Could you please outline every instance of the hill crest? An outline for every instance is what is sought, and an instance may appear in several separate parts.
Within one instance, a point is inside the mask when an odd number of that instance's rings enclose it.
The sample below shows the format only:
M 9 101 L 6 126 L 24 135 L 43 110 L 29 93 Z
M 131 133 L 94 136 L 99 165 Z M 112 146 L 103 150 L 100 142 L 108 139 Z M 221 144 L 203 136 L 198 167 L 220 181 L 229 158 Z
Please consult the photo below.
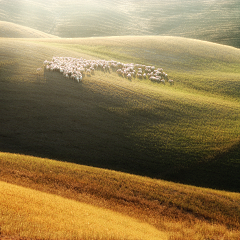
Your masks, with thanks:
M 33 28 L 44 32 L 62 37 L 69 37 L 73 38 L 80 37 L 112 36 L 151 35 L 157 35 L 180 36 L 214 42 L 237 47 L 240 48 L 239 35 L 239 21 L 240 9 L 238 0 L 224 1 L 196 1 L 184 0 L 180 1 L 174 0 L 168 1 L 164 0 L 160 1 L 155 0 L 127 1 L 111 1 L 107 0 L 100 3 L 99 1 L 93 0 L 83 2 L 75 0 L 66 1 L 55 1 L 25 0 L 13 1 L 1 0 L 0 20 L 12 22 Z
M 0 21 L 0 37 L 5 38 L 57 38 L 59 37 L 49 34 L 45 33 L 41 31 L 28 27 L 13 23 L 4 21 Z

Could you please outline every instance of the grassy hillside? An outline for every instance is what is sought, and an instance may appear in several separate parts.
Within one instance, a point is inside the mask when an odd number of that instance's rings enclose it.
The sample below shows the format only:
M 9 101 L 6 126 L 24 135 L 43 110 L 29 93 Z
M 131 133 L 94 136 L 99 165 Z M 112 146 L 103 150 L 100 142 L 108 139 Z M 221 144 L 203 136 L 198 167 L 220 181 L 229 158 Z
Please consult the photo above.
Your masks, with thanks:
M 16 236 L 41 239 L 81 239 L 102 239 L 116 240 L 125 239 L 147 239 L 192 240 L 209 239 L 216 240 L 220 239 L 231 240 L 239 240 L 240 218 L 240 194 L 200 188 L 117 172 L 74 164 L 16 154 L 0 153 L 0 167 L 1 171 L 0 178 L 0 216 L 1 236 Z
M 148 224 L 136 220 L 109 210 L 99 208 L 85 203 L 81 203 L 54 195 L 48 194 L 41 192 L 3 182 L 0 182 L 1 202 L 1 213 L 4 217 L 1 223 L 1 230 L 9 235 L 18 235 L 21 237 L 48 239 L 91 239 L 95 238 L 113 239 L 149 239 L 162 240 L 167 239 L 167 236 Z
M 1 114 L 0 147 L 2 151 L 15 152 L 63 160 L 88 165 L 107 168 L 195 185 L 235 191 L 240 191 L 239 133 L 240 129 L 239 113 L 240 64 L 240 51 L 234 48 L 190 39 L 170 37 L 110 37 L 105 38 L 71 39 L 21 39 L 1 39 L 0 51 L 1 55 L 0 63 L 1 85 L 0 104 Z M 131 82 L 119 76 L 114 72 L 109 73 L 97 72 L 91 77 L 86 77 L 80 85 L 64 78 L 59 73 L 48 73 L 45 79 L 36 75 L 36 68 L 40 67 L 45 59 L 51 60 L 52 56 L 69 56 L 90 59 L 97 58 L 154 65 L 163 68 L 175 82 L 175 86 L 161 85 L 145 80 L 133 79 Z
M 156 0 L 152 0 L 148 1 L 144 0 L 138 1 L 133 0 L 127 1 L 106 0 L 101 2 L 94 0 L 80 2 L 75 0 L 63 1 L 59 1 L 22 0 L 12 1 L 2 0 L 0 10 L 0 20 L 11 22 L 36 29 L 44 32 L 62 37 L 81 37 L 104 36 L 143 35 L 162 35 L 179 36 L 210 41 L 233 46 L 240 48 L 239 23 L 240 9 L 239 0 L 231 0 L 227 1 L 223 0 L 215 1 L 173 0 L 169 1 L 165 0 L 160 1 Z
M 52 37 L 57 38 L 57 36 L 56 36 L 42 32 L 38 30 L 35 30 L 31 28 L 22 26 L 17 24 L 12 23 L 3 21 L 0 21 L 0 37 L 9 38 L 54 38 Z

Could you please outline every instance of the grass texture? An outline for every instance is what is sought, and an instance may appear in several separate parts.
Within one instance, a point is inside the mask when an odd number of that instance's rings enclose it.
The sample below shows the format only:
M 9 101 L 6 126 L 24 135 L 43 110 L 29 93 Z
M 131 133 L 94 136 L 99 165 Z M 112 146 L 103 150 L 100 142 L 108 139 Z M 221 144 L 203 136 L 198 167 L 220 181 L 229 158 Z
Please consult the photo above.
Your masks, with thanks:
M 111 37 L 105 38 L 71 39 L 1 39 L 1 122 L 4 126 L 1 130 L 1 151 L 15 152 L 51 158 L 111 169 L 200 186 L 235 191 L 239 191 L 240 181 L 238 174 L 240 168 L 238 151 L 240 127 L 239 96 L 240 77 L 239 60 L 240 53 L 238 49 L 217 44 L 190 39 L 170 37 Z M 113 59 L 118 61 L 139 63 L 163 68 L 175 82 L 175 86 L 155 84 L 147 80 L 134 79 L 131 82 L 118 76 L 115 72 L 108 73 L 98 72 L 91 77 L 85 78 L 80 85 L 67 80 L 56 73 L 49 73 L 45 79 L 37 76 L 36 69 L 42 66 L 42 62 L 46 59 L 50 60 L 54 56 L 63 56 L 82 57 L 88 59 Z
M 0 205 L 1 211 L 1 218 L 0 225 L 2 226 L 1 231 L 8 235 L 17 235 L 21 237 L 25 237 L 41 239 L 90 239 L 99 237 L 106 239 L 113 237 L 117 239 L 154 239 L 156 240 L 167 239 L 165 235 L 150 225 L 112 211 L 96 207 L 85 203 L 81 203 L 54 195 L 49 194 L 29 189 L 3 182 L 0 182 L 1 201 Z
M 1 175 L 0 180 L 1 211 L 0 222 L 2 234 L 16 236 L 45 239 L 79 239 L 79 235 L 86 239 L 163 239 L 183 239 L 187 240 L 214 239 L 237 240 L 239 236 L 240 221 L 239 206 L 240 197 L 238 193 L 233 193 L 201 188 L 179 184 L 103 169 L 39 158 L 17 154 L 1 153 L 0 158 Z
M 239 100 L 240 80 L 240 49 L 209 42 L 180 37 L 160 36 L 129 36 L 62 39 L 28 28 L 2 21 L 0 27 L 0 53 L 0 237 L 27 239 L 99 239 L 115 240 L 138 239 L 199 240 L 239 240 L 240 224 L 240 180 L 239 176 L 240 168 L 240 104 Z M 11 12 L 13 22 L 23 24 L 29 22 L 40 29 L 58 36 L 71 33 L 102 36 L 105 28 L 112 36 L 117 24 L 127 27 L 125 32 L 138 35 L 159 34 L 164 26 L 178 35 L 185 36 L 181 29 L 183 25 L 187 27 L 190 36 L 238 46 L 236 34 L 227 34 L 236 32 L 237 3 L 233 0 L 227 4 L 220 0 L 217 7 L 209 2 L 194 3 L 187 0 L 178 13 L 193 13 L 184 18 L 186 22 L 175 24 L 178 18 L 174 9 L 175 1 L 162 3 L 176 18 L 167 17 L 164 25 L 155 26 L 151 20 L 159 10 L 159 3 L 155 4 L 155 11 L 144 21 L 133 22 L 143 13 L 140 6 L 144 1 L 134 4 L 129 0 L 127 10 L 121 16 L 111 11 L 106 25 L 101 24 L 102 19 L 97 16 L 110 2 L 104 1 L 89 10 L 89 2 L 76 4 L 76 9 L 69 14 L 73 1 L 68 2 L 63 11 L 52 2 L 47 5 L 43 2 L 28 1 L 24 9 L 18 6 L 27 2 L 23 0 L 18 2 L 1 1 L 0 16 L 7 22 Z M 162 67 L 175 84 L 163 85 L 135 78 L 130 81 L 117 75 L 114 71 L 107 73 L 98 71 L 90 77 L 85 77 L 80 84 L 64 78 L 60 73 L 50 72 L 39 76 L 36 71 L 46 59 L 50 60 L 54 56 L 68 56 L 89 59 L 102 59 L 137 63 Z M 84 14 L 76 14 L 79 8 L 92 13 L 99 21 L 95 22 L 92 16 L 90 24 L 100 31 L 94 33 L 84 22 Z M 202 24 L 201 19 L 206 20 L 206 16 L 210 16 L 203 31 L 195 26 L 197 21 Z M 46 18 L 38 22 L 38 15 L 47 12 Z M 150 11 L 148 3 L 144 11 Z M 160 19 L 164 22 L 164 11 Z M 58 14 L 65 22 L 59 21 Z M 194 10 L 196 5 L 200 15 Z M 99 23 L 104 29 L 97 28 Z M 216 21 L 222 25 L 216 27 Z M 223 16 L 220 21 L 217 16 Z M 121 24 L 127 21 L 129 25 Z

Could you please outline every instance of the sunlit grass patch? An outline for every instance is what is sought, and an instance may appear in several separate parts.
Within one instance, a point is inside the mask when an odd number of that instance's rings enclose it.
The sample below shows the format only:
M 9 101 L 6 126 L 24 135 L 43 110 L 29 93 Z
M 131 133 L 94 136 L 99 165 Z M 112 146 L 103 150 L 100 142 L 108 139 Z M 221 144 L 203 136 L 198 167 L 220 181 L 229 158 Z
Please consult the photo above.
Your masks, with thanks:
M 123 215 L 115 213 L 111 211 L 102 209 L 86 204 L 77 202 L 60 197 L 13 185 L 2 182 L 0 182 L 0 195 L 1 199 L 0 204 L 1 214 L 0 219 L 1 233 L 8 235 L 17 235 L 24 237 L 49 239 L 74 239 L 84 237 L 84 239 L 89 239 L 97 236 L 109 238 L 113 237 L 117 239 L 167 239 L 165 234 L 159 231 L 153 227 L 147 224 Z
M 123 47 L 108 46 L 100 45 L 96 42 L 94 46 L 92 45 L 71 44 L 63 44 L 57 43 L 59 44 L 50 44 L 60 48 L 61 48 L 82 53 L 87 54 L 94 57 L 95 58 L 110 60 L 115 59 L 121 59 L 121 61 L 128 62 L 136 62 L 141 60 L 137 58 L 129 55 L 128 51 Z
M 17 24 L 11 22 L 1 21 L 0 20 L 1 36 L 1 37 L 12 38 L 58 38 L 58 37 L 38 30 Z
M 3 182 L 0 182 L 0 223 L 2 227 L 3 234 L 27 236 L 35 236 L 46 239 L 60 239 L 64 234 L 71 239 L 78 238 L 83 235 L 83 239 L 94 239 L 94 235 L 98 239 L 135 239 L 154 239 L 156 229 L 166 234 L 170 239 L 193 240 L 199 240 L 215 236 L 214 240 L 225 235 L 228 240 L 239 240 L 239 194 L 228 192 L 201 188 L 133 175 L 97 168 L 33 157 L 7 153 L 0 153 L 1 172 L 1 180 L 11 183 L 24 186 L 25 188 Z M 143 222 L 155 226 L 149 228 Z M 138 220 L 132 222 L 133 218 Z M 134 233 L 133 237 L 129 232 Z

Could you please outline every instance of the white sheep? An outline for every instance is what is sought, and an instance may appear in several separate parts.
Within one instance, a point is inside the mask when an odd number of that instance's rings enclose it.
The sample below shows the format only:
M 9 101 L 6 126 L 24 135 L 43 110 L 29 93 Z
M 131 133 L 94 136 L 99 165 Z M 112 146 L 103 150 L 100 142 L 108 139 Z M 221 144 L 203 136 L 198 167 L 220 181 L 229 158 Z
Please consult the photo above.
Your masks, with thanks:
M 131 73 L 129 73 L 128 72 L 127 77 L 130 81 L 132 78 L 132 77 Z
M 163 79 L 161 79 L 160 82 L 165 85 L 165 80 Z
M 73 79 L 78 82 L 82 81 L 82 80 L 85 75 L 90 76 L 94 75 L 95 70 L 102 70 L 110 73 L 110 68 L 116 71 L 119 76 L 123 76 L 128 79 L 132 79 L 132 77 L 137 77 L 141 79 L 143 78 L 146 79 L 147 77 L 152 81 L 161 83 L 165 84 L 165 80 L 166 81 L 173 85 L 174 83 L 172 79 L 168 79 L 168 75 L 164 72 L 162 68 L 155 69 L 155 66 L 148 66 L 140 64 L 136 64 L 130 63 L 126 64 L 119 62 L 111 60 L 112 61 L 100 60 L 87 60 L 82 58 L 78 59 L 79 58 L 65 57 L 53 57 L 51 61 L 46 60 L 43 62 L 44 70 L 50 71 L 57 71 L 63 74 L 64 77 Z M 41 72 L 40 68 L 36 70 L 39 76 Z
M 42 72 L 42 68 L 37 68 L 37 70 L 36 71 L 38 76 L 40 76 L 40 75 Z
M 92 70 L 88 69 L 86 71 L 87 76 L 91 76 L 91 71 Z
M 167 81 L 171 84 L 169 85 L 174 85 L 174 81 L 171 79 L 170 79 Z

